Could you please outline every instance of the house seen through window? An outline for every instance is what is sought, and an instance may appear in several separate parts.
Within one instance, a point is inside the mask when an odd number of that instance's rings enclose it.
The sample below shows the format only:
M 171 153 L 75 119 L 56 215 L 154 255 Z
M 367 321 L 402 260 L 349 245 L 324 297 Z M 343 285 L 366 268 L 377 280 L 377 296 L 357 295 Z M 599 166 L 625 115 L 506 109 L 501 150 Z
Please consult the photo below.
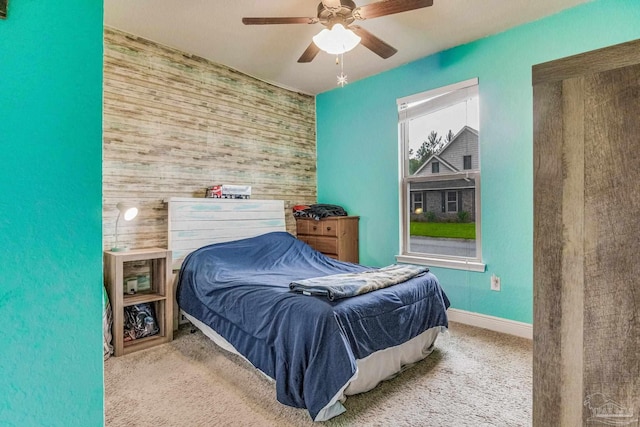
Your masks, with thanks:
M 401 236 L 402 246 L 398 261 L 476 270 L 485 270 L 481 258 L 480 227 L 479 103 L 477 78 L 467 81 L 415 95 L 398 100 L 402 171 L 402 221 Z

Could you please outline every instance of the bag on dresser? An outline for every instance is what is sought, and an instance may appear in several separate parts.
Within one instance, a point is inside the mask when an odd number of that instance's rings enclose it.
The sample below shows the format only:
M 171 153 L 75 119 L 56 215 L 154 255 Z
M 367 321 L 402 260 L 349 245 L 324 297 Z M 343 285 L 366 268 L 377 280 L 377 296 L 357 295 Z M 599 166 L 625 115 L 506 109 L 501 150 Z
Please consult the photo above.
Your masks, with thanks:
M 328 204 L 312 204 L 314 205 L 306 206 L 302 209 L 294 207 L 294 211 L 293 213 L 294 217 L 307 217 L 312 218 L 317 220 L 328 217 L 337 216 L 347 216 L 347 213 L 341 206 Z

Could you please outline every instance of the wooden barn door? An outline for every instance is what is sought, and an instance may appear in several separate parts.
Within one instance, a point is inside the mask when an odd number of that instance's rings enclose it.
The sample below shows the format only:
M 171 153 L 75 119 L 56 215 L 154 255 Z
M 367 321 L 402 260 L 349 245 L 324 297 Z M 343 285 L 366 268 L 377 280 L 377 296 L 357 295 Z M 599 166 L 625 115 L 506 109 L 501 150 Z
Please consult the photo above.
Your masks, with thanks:
M 622 425 L 639 426 L 640 400 L 640 41 L 635 41 L 539 65 L 533 66 L 534 122 L 534 305 L 533 426 Z

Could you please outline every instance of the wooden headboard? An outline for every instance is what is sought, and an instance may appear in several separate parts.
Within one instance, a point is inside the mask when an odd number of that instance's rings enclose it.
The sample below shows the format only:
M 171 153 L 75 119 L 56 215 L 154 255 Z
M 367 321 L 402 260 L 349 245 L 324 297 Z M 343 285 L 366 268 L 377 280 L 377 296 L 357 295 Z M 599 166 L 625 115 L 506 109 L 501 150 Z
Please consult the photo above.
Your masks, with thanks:
M 278 200 L 226 199 L 204 198 L 169 198 L 168 203 L 168 246 L 172 253 L 172 270 L 179 269 L 184 258 L 192 251 L 206 245 L 251 237 L 274 231 L 286 231 L 285 222 L 284 201 Z

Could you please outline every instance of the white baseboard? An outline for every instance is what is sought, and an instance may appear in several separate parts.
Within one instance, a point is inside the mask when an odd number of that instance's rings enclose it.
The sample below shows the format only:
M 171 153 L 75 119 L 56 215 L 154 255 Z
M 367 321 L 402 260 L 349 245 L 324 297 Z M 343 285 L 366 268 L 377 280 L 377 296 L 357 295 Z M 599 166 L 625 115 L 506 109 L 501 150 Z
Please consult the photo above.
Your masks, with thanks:
M 517 336 L 529 339 L 533 339 L 533 334 L 532 325 L 527 323 L 505 319 L 473 312 L 450 308 L 447 311 L 449 320 L 455 322 L 478 327 L 494 331 Z

